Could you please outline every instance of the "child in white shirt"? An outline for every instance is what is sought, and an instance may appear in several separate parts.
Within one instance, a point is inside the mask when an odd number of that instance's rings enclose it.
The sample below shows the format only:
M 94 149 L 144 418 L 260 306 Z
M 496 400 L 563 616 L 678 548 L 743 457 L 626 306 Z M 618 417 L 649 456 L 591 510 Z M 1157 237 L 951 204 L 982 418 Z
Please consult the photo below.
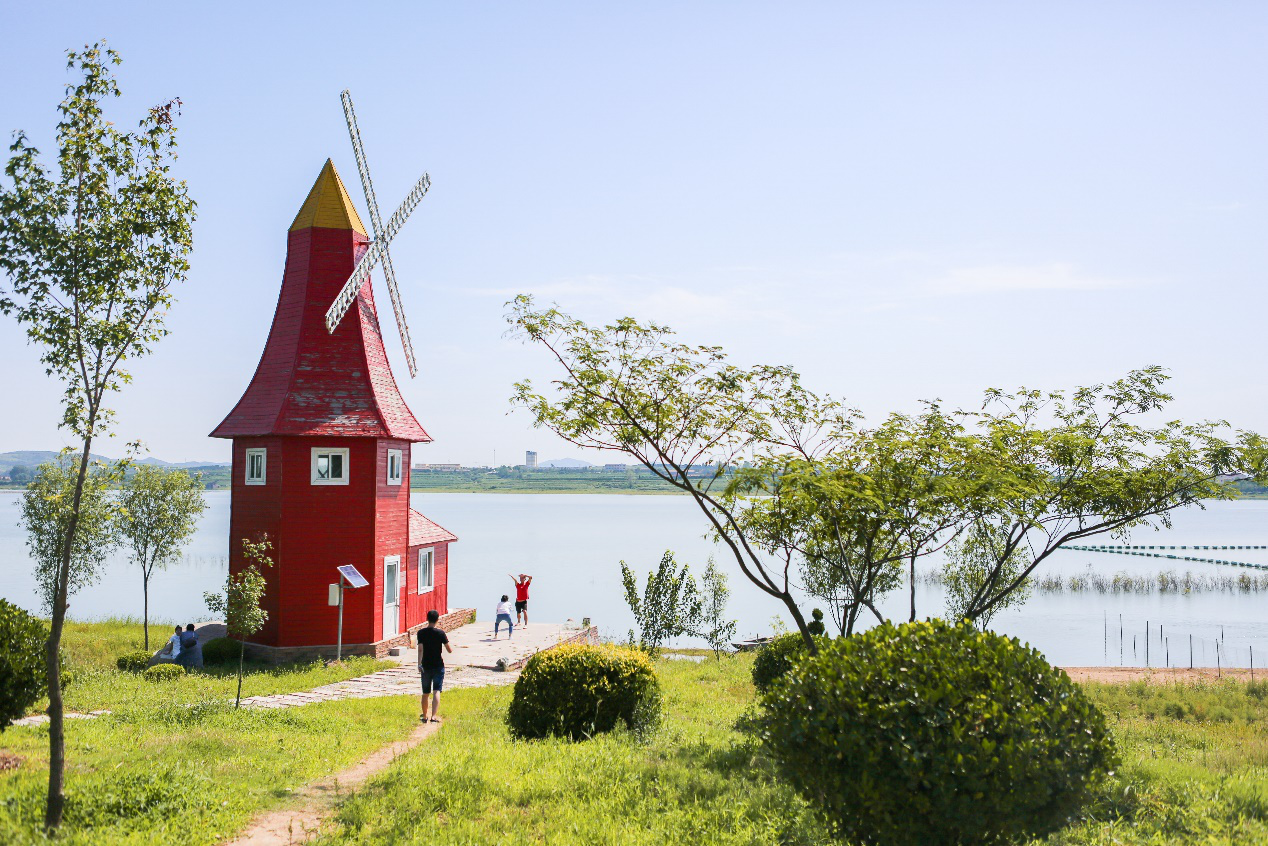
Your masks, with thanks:
M 512 605 L 509 601 L 508 595 L 502 595 L 501 600 L 497 605 L 496 612 L 494 640 L 496 640 L 501 624 L 505 622 L 508 629 L 508 641 L 512 637 L 514 625 L 512 615 Z

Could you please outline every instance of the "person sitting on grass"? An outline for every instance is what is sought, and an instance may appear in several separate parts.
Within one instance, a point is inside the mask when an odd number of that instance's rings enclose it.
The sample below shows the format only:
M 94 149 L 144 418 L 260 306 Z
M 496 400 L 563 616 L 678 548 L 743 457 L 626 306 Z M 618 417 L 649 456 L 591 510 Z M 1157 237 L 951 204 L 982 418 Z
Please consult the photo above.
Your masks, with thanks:
M 420 722 L 439 722 L 438 713 L 445 672 L 442 649 L 453 653 L 446 632 L 436 626 L 440 615 L 436 609 L 427 611 L 427 625 L 417 632 L 418 664 L 422 688 Z M 430 710 L 428 699 L 431 695 Z
M 187 669 L 198 669 L 203 667 L 203 658 L 201 645 L 193 623 L 186 625 L 186 629 L 180 636 L 180 642 L 181 650 L 178 662 Z
M 159 653 L 160 658 L 164 658 L 169 659 L 173 662 L 179 663 L 179 658 L 181 651 L 181 639 L 182 629 L 178 624 L 174 630 L 174 634 Z
M 532 581 L 532 577 L 522 573 L 517 577 L 511 576 L 516 588 L 516 600 L 515 604 L 516 616 L 516 623 L 525 627 L 529 624 L 527 611 L 529 595 L 529 587 Z
M 508 628 L 508 641 L 512 638 L 514 623 L 511 616 L 511 611 L 512 607 L 509 601 L 508 595 L 503 594 L 496 608 L 494 639 L 496 641 L 501 624 L 505 622 Z

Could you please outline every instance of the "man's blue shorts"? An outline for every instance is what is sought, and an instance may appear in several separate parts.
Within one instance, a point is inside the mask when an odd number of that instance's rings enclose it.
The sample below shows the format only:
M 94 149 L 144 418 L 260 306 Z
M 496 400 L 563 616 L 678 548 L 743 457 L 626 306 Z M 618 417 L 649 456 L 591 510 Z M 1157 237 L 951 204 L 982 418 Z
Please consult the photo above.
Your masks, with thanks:
M 429 669 L 420 667 L 420 675 L 423 695 L 427 695 L 433 692 L 438 693 L 442 692 L 445 673 L 445 669 L 442 665 L 441 667 Z

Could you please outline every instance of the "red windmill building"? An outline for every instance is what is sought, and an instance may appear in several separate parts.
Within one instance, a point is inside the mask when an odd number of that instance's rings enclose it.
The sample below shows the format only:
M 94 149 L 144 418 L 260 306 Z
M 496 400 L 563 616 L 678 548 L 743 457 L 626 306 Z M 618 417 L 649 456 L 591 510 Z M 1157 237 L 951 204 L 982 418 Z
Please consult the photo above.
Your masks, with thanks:
M 382 654 L 389 646 L 405 644 L 431 608 L 448 615 L 449 545 L 458 538 L 409 507 L 409 461 L 411 444 L 432 441 L 403 400 L 388 363 L 368 275 L 375 252 L 386 265 L 386 242 L 426 190 L 426 175 L 384 232 L 370 199 L 378 240 L 372 243 L 332 163 L 328 160 L 291 226 L 283 282 L 272 326 L 254 377 L 239 402 L 211 436 L 233 439 L 230 571 L 236 574 L 244 565 L 240 539 L 269 535 L 275 566 L 266 572 L 268 625 L 253 640 L 267 657 L 279 658 L 331 649 L 336 642 L 338 609 L 328 604 L 328 586 L 338 580 L 336 566 L 353 563 L 369 582 L 368 588 L 346 592 L 343 626 L 344 651 Z M 372 196 L 348 100 L 344 100 L 369 200 Z M 342 295 L 357 267 L 358 284 L 351 284 L 351 296 Z M 346 303 L 327 329 L 327 319 L 343 299 Z M 411 369 L 407 329 L 400 323 Z M 396 301 L 394 278 L 388 282 Z

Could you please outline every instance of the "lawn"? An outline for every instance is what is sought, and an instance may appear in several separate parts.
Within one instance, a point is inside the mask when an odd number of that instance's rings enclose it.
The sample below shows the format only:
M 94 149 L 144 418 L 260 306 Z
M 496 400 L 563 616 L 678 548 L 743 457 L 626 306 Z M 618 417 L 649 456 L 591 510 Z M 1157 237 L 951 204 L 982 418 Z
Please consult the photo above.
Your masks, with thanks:
M 64 642 L 74 679 L 67 693 L 68 709 L 109 708 L 111 716 L 67 722 L 67 806 L 62 843 L 214 844 L 242 828 L 255 812 L 285 801 L 294 788 L 355 763 L 383 745 L 406 736 L 417 724 L 417 700 L 411 697 L 342 701 L 276 711 L 233 710 L 232 697 L 236 681 L 231 674 L 193 674 L 176 682 L 156 683 L 114 669 L 114 656 L 140 646 L 140 625 L 130 621 L 69 624 Z M 0 736 L 0 748 L 23 759 L 18 769 L 0 772 L 0 844 L 47 843 L 40 835 L 47 778 L 48 727 L 11 727 Z M 253 668 L 244 685 L 244 694 L 291 691 L 370 672 L 381 666 L 367 658 L 337 669 L 311 665 Z
M 153 696 L 158 692 L 155 685 L 138 674 L 118 672 L 114 661 L 120 655 L 143 647 L 142 625 L 135 620 L 117 619 L 98 622 L 68 622 L 63 637 L 63 649 L 72 673 L 72 684 L 64 691 L 67 711 L 78 712 L 113 708 Z M 328 667 L 320 662 L 281 665 L 247 664 L 243 682 L 242 697 L 267 694 L 294 692 L 371 673 L 383 668 L 384 664 L 368 657 L 347 659 L 341 666 Z M 232 701 L 237 687 L 236 666 L 208 667 L 162 686 L 162 696 L 172 702 Z M 168 623 L 150 624 L 151 649 L 158 649 L 170 634 L 172 626 Z M 33 713 L 46 711 L 48 701 L 42 700 L 32 708 Z
M 663 661 L 657 665 L 666 699 L 666 719 L 660 730 L 646 740 L 626 734 L 603 736 L 581 743 L 553 741 L 512 742 L 503 722 L 510 694 L 509 688 L 462 690 L 447 695 L 441 710 L 447 722 L 442 731 L 364 787 L 340 810 L 340 829 L 320 843 L 439 844 L 541 843 L 556 844 L 808 844 L 824 842 L 822 829 L 809 818 L 802 801 L 773 779 L 769 768 L 734 725 L 752 699 L 748 657 L 703 662 Z
M 499 842 L 630 844 L 713 844 L 826 843 L 823 829 L 809 817 L 801 800 L 773 780 L 769 765 L 734 724 L 754 695 L 748 680 L 751 657 L 734 656 L 719 662 L 662 661 L 656 666 L 667 694 L 666 723 L 651 739 L 617 734 L 580 743 L 511 741 L 503 723 L 510 689 L 457 691 L 445 700 L 447 723 L 443 732 L 366 786 L 341 809 L 339 829 L 322 844 L 379 843 L 477 844 Z M 1108 715 L 1125 764 L 1084 820 L 1047 841 L 1051 844 L 1268 844 L 1268 685 L 1252 687 L 1234 682 L 1193 686 L 1091 686 L 1086 689 Z

